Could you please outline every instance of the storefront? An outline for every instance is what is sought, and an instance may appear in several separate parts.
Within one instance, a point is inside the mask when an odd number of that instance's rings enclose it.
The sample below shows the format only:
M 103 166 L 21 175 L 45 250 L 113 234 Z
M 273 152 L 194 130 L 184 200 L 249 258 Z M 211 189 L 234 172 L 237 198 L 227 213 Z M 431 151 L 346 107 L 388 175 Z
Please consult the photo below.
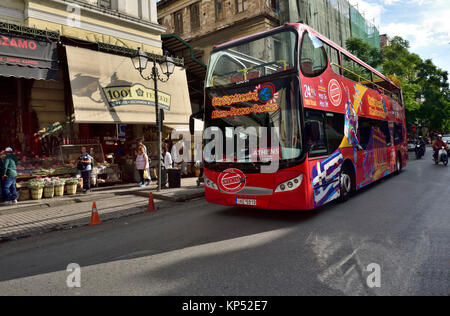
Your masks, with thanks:
M 50 153 L 46 153 L 51 142 L 48 134 L 41 138 L 52 122 L 60 127 L 65 120 L 65 108 L 64 99 L 58 95 L 63 89 L 57 42 L 58 33 L 41 31 L 40 36 L 36 36 L 37 30 L 23 27 L 21 34 L 10 33 L 4 30 L 0 32 L 0 124 L 1 128 L 0 139 L 0 148 L 12 147 L 20 160 L 17 167 L 19 181 L 29 179 L 41 175 L 43 169 L 61 166 L 61 161 Z M 59 112 L 63 112 L 62 116 L 58 117 L 59 121 L 53 120 L 54 116 L 48 114 L 48 108 L 57 107 Z
M 152 166 L 156 166 L 156 152 L 155 95 L 152 81 L 145 81 L 134 68 L 131 58 L 104 52 L 69 45 L 56 34 L 51 37 L 26 35 L 36 33 L 35 29 L 25 28 L 29 33 L 12 34 L 0 31 L 0 127 L 0 148 L 13 147 L 20 161 L 18 165 L 18 182 L 40 177 L 74 177 L 77 173 L 76 164 L 81 152 L 81 147 L 85 146 L 95 159 L 94 179 L 100 182 L 134 182 L 134 171 L 135 151 L 138 138 L 143 138 L 152 159 Z M 163 141 L 169 139 L 173 128 L 187 129 L 191 110 L 185 70 L 178 67 L 167 83 L 159 83 L 159 105 L 164 111 Z
M 66 51 L 73 105 L 74 123 L 79 125 L 79 138 L 92 139 L 99 139 L 102 145 L 106 159 L 111 163 L 120 167 L 124 181 L 134 181 L 134 164 L 137 139 L 143 138 L 154 168 L 157 163 L 157 136 L 155 108 L 155 93 L 153 89 L 153 82 L 144 80 L 135 69 L 130 58 L 81 48 L 67 46 Z M 159 83 L 158 92 L 159 107 L 164 111 L 163 131 L 162 136 L 163 140 L 169 139 L 172 129 L 188 128 L 189 117 L 192 112 L 190 102 L 185 69 L 177 68 L 166 83 Z

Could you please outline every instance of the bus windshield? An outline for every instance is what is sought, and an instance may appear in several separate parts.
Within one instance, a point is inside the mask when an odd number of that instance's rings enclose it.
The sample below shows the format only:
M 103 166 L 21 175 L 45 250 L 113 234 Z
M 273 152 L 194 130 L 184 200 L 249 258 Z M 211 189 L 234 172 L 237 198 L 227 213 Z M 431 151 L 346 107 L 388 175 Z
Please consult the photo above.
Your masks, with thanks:
M 205 128 L 212 128 L 212 132 L 219 129 L 224 138 L 223 143 L 228 145 L 230 141 L 234 152 L 232 160 L 240 163 L 261 162 L 268 159 L 273 160 L 285 160 L 300 159 L 302 152 L 302 137 L 300 119 L 300 110 L 298 106 L 298 95 L 295 81 L 291 76 L 272 81 L 270 89 L 274 91 L 274 102 L 265 104 L 260 102 L 255 103 L 247 102 L 241 102 L 228 106 L 215 107 L 210 105 L 206 107 Z M 207 89 L 208 99 L 216 99 L 223 95 L 222 91 L 212 91 Z M 256 140 L 255 147 L 250 144 L 252 139 Z M 261 144 L 261 137 L 267 140 Z M 236 95 L 235 91 L 231 91 L 231 95 Z M 242 147 L 237 143 L 242 141 Z M 257 88 L 261 92 L 264 88 Z M 272 132 L 276 132 L 275 139 Z
M 296 34 L 292 31 L 284 31 L 280 32 L 257 39 L 238 43 L 234 46 L 221 50 L 215 51 L 211 56 L 206 84 L 206 87 L 214 87 L 240 83 L 263 77 L 274 73 L 281 72 L 293 69 L 295 66 Z

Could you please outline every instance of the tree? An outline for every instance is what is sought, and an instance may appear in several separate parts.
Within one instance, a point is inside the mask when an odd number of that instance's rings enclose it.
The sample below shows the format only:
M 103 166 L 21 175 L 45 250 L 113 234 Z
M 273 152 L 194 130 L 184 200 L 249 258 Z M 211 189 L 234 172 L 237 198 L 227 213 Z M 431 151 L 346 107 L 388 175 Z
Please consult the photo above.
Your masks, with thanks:
M 450 112 L 448 73 L 435 66 L 430 59 L 424 61 L 416 54 L 409 52 L 409 42 L 400 37 L 396 36 L 391 40 L 389 45 L 385 46 L 382 50 L 382 67 L 384 75 L 393 75 L 401 81 L 405 108 L 408 121 L 417 123 L 428 127 L 432 130 L 449 130 Z
M 409 52 L 410 45 L 408 41 L 398 36 L 390 39 L 390 44 L 386 46 L 379 52 L 362 39 L 353 37 L 347 38 L 346 45 L 347 50 L 363 61 L 375 68 L 381 66 L 383 74 L 387 76 L 393 76 L 400 81 L 403 95 L 403 100 L 406 112 L 407 120 L 412 123 L 417 123 L 427 127 L 432 130 L 450 131 L 450 91 L 448 79 L 448 72 L 436 67 L 430 59 L 424 61 L 416 54 Z M 355 74 L 363 76 L 364 70 L 343 60 L 343 66 L 351 70 Z M 358 80 L 356 75 L 354 80 Z
M 375 68 L 379 66 L 382 60 L 381 55 L 377 48 L 372 47 L 372 46 L 362 39 L 354 37 L 349 37 L 346 42 L 346 49 L 351 53 L 366 63 Z
M 419 65 L 416 82 L 420 87 L 420 93 L 421 97 L 424 101 L 419 111 L 421 118 L 425 119 L 432 130 L 436 130 L 445 131 L 450 130 L 449 122 L 450 116 L 450 98 L 448 78 L 448 72 L 440 69 L 434 65 L 429 58 Z

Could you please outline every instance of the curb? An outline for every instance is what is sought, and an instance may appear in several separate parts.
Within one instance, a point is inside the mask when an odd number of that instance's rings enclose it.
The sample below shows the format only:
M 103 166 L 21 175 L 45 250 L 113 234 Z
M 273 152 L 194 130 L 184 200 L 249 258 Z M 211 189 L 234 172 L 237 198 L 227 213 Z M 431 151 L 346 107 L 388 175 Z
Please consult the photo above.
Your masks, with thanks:
M 96 200 L 102 200 L 110 198 L 116 195 L 112 193 L 105 193 L 97 195 L 92 194 L 85 196 L 76 197 L 71 199 L 54 200 L 33 205 L 25 206 L 15 206 L 17 207 L 12 206 L 10 209 L 0 210 L 0 215 L 13 214 L 17 213 L 22 212 L 30 211 L 42 208 L 48 208 L 61 206 L 73 204 L 77 203 L 90 202 Z
M 0 236 L 0 244 L 27 238 L 47 233 L 68 230 L 89 226 L 91 217 L 92 216 L 88 215 L 84 218 L 79 219 L 63 223 L 53 224 L 48 225 L 47 227 L 43 226 L 26 229 L 19 230 L 4 236 Z M 145 214 L 145 210 L 147 205 L 137 206 L 130 210 L 113 212 L 114 213 L 101 214 L 102 218 L 101 219 L 103 223 L 127 217 L 141 214 Z M 155 206 L 156 208 L 155 212 L 161 210 L 161 202 L 155 202 Z
M 152 192 L 153 194 L 153 198 L 155 199 L 168 201 L 175 202 L 184 202 L 192 199 L 204 197 L 205 193 L 204 194 L 204 190 L 202 187 L 201 191 L 198 191 L 190 193 L 180 194 L 177 196 L 168 196 L 158 193 Z M 148 196 L 150 192 L 146 192 L 138 191 L 139 192 L 134 192 L 131 194 L 138 196 L 144 197 L 148 197 Z

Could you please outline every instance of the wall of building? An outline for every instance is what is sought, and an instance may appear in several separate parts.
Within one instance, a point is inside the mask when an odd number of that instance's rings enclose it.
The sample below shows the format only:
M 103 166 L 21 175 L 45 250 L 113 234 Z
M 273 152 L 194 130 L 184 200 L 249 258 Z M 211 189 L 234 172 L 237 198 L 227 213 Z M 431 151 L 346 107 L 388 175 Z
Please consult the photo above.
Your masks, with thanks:
M 246 0 L 246 9 L 241 12 L 237 12 L 235 0 L 225 0 L 222 2 L 224 11 L 222 19 L 216 19 L 216 11 L 215 0 L 193 0 L 187 1 L 177 0 L 173 1 L 169 0 L 162 1 L 158 4 L 158 19 L 159 23 L 167 28 L 166 33 L 176 33 L 182 38 L 190 43 L 196 49 L 205 51 L 201 62 L 207 64 L 210 53 L 214 45 L 220 44 L 240 37 L 248 35 L 278 26 L 279 24 L 276 11 L 271 6 L 271 1 L 265 0 Z M 191 11 L 190 6 L 199 3 L 199 12 L 200 26 L 197 28 L 192 28 L 191 23 Z M 182 27 L 183 31 L 177 33 L 175 27 L 175 14 L 180 11 L 182 15 Z
M 1 0 L 0 3 L 0 15 L 1 21 L 18 24 L 23 24 L 24 22 L 24 18 L 25 0 Z
M 375 48 L 379 49 L 379 43 L 378 30 L 371 22 L 364 19 L 357 9 L 351 6 L 348 0 L 280 0 L 280 23 L 293 22 L 291 23 L 302 21 L 340 46 L 345 48 L 345 42 L 350 37 L 358 37 L 363 39 Z
M 157 23 L 156 0 L 102 0 L 101 3 L 104 8 L 98 7 L 98 0 L 77 0 L 69 2 L 61 0 L 0 0 L 0 21 L 17 24 L 44 30 L 58 31 L 60 35 L 74 40 L 74 44 L 79 40 L 95 43 L 99 42 L 134 49 L 140 48 L 149 53 L 162 54 L 161 34 L 165 31 L 164 27 Z M 58 81 L 52 81 L 34 80 L 30 87 L 30 101 L 28 107 L 30 111 L 35 111 L 39 120 L 40 128 L 44 128 L 55 122 L 68 123 L 71 119 L 67 115 L 67 100 L 71 97 L 65 88 L 64 75 L 61 64 Z M 75 126 L 75 134 L 77 134 L 77 126 Z
M 66 117 L 65 106 L 65 97 L 64 84 L 62 80 L 56 81 L 51 81 L 35 80 L 31 92 L 30 109 L 36 111 L 40 123 L 40 127 L 43 128 L 50 126 L 50 124 L 57 122 L 64 123 L 70 118 Z M 59 75 L 61 78 L 63 74 L 61 70 Z

